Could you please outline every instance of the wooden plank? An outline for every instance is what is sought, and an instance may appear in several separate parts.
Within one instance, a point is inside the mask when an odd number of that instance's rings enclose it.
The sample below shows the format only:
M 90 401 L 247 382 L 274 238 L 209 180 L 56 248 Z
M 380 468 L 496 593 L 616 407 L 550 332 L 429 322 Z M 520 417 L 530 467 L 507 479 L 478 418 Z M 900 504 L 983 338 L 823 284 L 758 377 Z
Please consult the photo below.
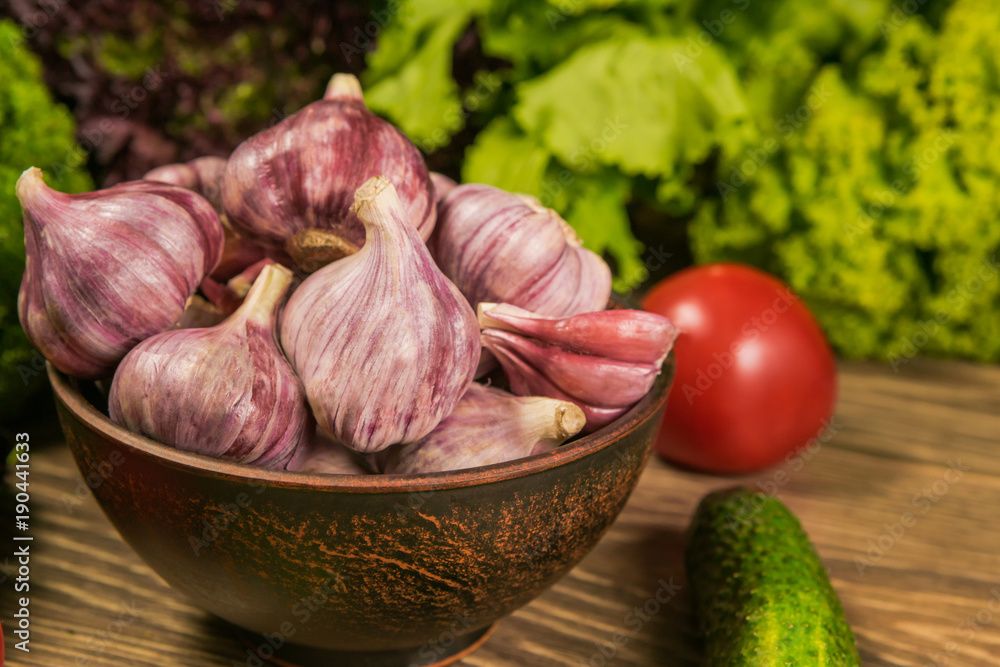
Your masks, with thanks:
M 802 467 L 787 465 L 752 475 L 722 478 L 674 469 L 657 460 L 652 461 L 625 510 L 603 541 L 576 569 L 543 596 L 501 623 L 487 645 L 458 664 L 470 667 L 538 665 L 697 665 L 700 656 L 683 565 L 684 531 L 697 501 L 709 490 L 744 483 L 776 491 L 799 516 L 828 567 L 854 629 L 865 665 L 1000 665 L 1000 538 L 995 529 L 1000 497 L 1000 367 L 916 360 L 894 372 L 884 365 L 849 362 L 841 366 L 841 393 L 833 434 Z M 156 577 L 122 542 L 88 494 L 53 424 L 46 425 L 33 437 L 53 444 L 37 452 L 31 464 L 34 540 L 32 567 L 32 653 L 15 652 L 7 629 L 9 665 L 204 666 L 245 664 L 246 654 L 228 626 L 193 607 Z M 7 622 L 14 608 L 10 560 L 0 569 L 9 579 L 0 585 L 0 619 Z M 676 596 L 650 616 L 639 610 L 665 583 L 681 586 Z M 10 545 L 10 526 L 0 526 L 0 542 Z M 946 475 L 949 460 L 962 470 Z

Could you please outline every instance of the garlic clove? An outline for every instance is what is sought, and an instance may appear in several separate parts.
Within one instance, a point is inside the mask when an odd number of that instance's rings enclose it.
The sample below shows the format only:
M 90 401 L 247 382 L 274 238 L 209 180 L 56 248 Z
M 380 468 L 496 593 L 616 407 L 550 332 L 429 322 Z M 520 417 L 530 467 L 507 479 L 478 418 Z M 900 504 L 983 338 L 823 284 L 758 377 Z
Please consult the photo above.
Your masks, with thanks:
M 593 405 L 569 396 L 538 371 L 515 353 L 504 348 L 497 347 L 494 352 L 510 384 L 512 392 L 519 396 L 543 396 L 573 403 L 584 413 L 587 425 L 581 430 L 581 434 L 589 434 L 609 424 L 629 410 L 631 406 L 609 408 Z
M 482 349 L 475 314 L 455 286 L 438 269 L 405 212 L 389 179 L 378 177 L 365 182 L 355 195 L 354 211 L 365 226 L 367 238 L 359 252 L 324 267 L 306 279 L 289 300 L 282 321 L 282 344 L 305 386 L 311 406 L 323 431 L 354 450 L 370 453 L 397 443 L 417 441 L 428 433 L 452 410 L 471 382 Z
M 509 331 L 577 352 L 627 362 L 647 363 L 661 366 L 680 332 L 669 319 L 646 311 L 622 309 L 584 313 L 562 318 L 539 315 L 510 304 L 480 303 L 477 311 L 481 328 Z
M 285 253 L 285 244 L 300 231 L 313 228 L 332 232 L 358 246 L 365 242 L 365 227 L 351 210 L 355 191 L 369 178 L 383 174 L 395 186 L 408 220 L 426 241 L 433 229 L 437 214 L 430 177 L 420 151 L 394 126 L 370 112 L 363 102 L 360 85 L 354 76 L 340 73 L 332 78 L 325 97 L 241 143 L 229 158 L 221 182 L 224 211 L 236 232 L 266 247 L 273 258 L 290 262 Z
M 517 397 L 495 388 L 473 384 L 448 416 L 428 435 L 414 443 L 391 447 L 375 455 L 378 470 L 387 474 L 418 474 L 470 468 L 509 461 L 553 450 L 584 427 L 586 419 L 582 411 L 573 403 L 542 397 Z
M 201 195 L 213 205 L 217 212 L 222 212 L 220 180 L 226 164 L 226 159 L 214 156 L 206 156 L 183 163 L 168 164 L 147 172 L 142 179 L 172 184 L 194 191 Z
M 307 453 L 314 428 L 302 385 L 277 344 L 276 329 L 279 311 L 294 278 L 290 271 L 278 265 L 269 265 L 262 271 L 242 306 L 222 323 L 212 328 L 175 330 L 153 336 L 135 347 L 123 360 L 114 377 L 109 398 L 109 413 L 113 420 L 131 430 L 183 450 L 273 469 L 297 466 Z
M 429 244 L 439 266 L 474 306 L 484 301 L 510 303 L 537 313 L 560 316 L 605 309 L 611 292 L 611 272 L 606 263 L 596 254 L 582 247 L 571 227 L 555 212 L 540 205 L 534 198 L 508 193 L 494 187 L 477 184 L 466 184 L 455 187 L 440 203 L 437 228 Z
M 177 186 L 149 181 L 132 181 L 94 192 L 74 195 L 60 193 L 45 186 L 40 169 L 30 168 L 20 176 L 15 189 L 24 213 L 26 265 L 18 297 L 18 314 L 30 341 L 60 370 L 72 376 L 92 379 L 109 375 L 127 352 L 144 339 L 175 326 L 202 279 L 214 269 L 221 257 L 224 233 L 217 214 L 203 197 Z
M 632 405 L 648 392 L 661 370 L 660 364 L 624 362 L 606 358 L 569 352 L 557 346 L 539 344 L 525 337 L 510 332 L 488 329 L 481 334 L 484 347 L 494 353 L 501 348 L 518 355 L 568 395 L 592 405 L 611 408 Z

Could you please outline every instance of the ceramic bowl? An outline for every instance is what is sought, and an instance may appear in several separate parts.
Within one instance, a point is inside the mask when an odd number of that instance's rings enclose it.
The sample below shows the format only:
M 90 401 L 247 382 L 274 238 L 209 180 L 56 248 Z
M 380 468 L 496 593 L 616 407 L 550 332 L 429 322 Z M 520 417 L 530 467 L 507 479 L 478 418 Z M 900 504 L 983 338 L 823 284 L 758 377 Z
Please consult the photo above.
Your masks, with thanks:
M 577 564 L 597 543 L 624 506 L 651 452 L 673 374 L 672 355 L 651 391 L 625 415 L 599 431 L 544 454 L 497 465 L 416 476 L 334 476 L 261 470 L 181 451 L 125 430 L 108 419 L 95 386 L 70 379 L 49 367 L 61 423 L 74 458 L 100 506 L 126 542 L 159 576 L 203 609 L 245 630 L 248 666 L 270 659 L 285 664 L 425 665 L 449 661 L 478 645 L 495 622 L 537 597 Z

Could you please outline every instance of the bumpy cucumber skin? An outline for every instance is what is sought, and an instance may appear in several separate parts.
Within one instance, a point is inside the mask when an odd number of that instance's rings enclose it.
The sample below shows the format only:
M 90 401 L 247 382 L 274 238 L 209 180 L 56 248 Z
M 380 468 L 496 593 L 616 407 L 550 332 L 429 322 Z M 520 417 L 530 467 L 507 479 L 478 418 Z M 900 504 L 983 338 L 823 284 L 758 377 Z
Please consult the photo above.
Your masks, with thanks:
M 777 498 L 742 487 L 709 494 L 701 502 L 692 521 L 685 563 L 705 648 L 703 667 L 860 666 L 860 660 L 852 631 L 846 621 L 842 606 L 812 545 L 795 516 Z

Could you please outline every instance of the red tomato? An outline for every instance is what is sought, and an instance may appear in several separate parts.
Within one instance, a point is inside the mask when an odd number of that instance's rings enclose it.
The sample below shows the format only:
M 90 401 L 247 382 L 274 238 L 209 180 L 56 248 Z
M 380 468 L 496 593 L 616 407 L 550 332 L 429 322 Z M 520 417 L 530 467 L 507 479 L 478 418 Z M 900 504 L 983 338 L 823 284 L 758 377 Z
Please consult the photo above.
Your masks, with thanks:
M 677 368 L 657 444 L 658 453 L 675 463 L 716 473 L 736 473 L 754 470 L 783 461 L 794 450 L 822 433 L 834 408 L 837 390 L 836 362 L 822 332 L 809 310 L 785 284 L 768 274 L 740 264 L 714 264 L 685 269 L 656 284 L 643 300 L 643 308 L 670 318 L 682 331 L 675 344 Z

